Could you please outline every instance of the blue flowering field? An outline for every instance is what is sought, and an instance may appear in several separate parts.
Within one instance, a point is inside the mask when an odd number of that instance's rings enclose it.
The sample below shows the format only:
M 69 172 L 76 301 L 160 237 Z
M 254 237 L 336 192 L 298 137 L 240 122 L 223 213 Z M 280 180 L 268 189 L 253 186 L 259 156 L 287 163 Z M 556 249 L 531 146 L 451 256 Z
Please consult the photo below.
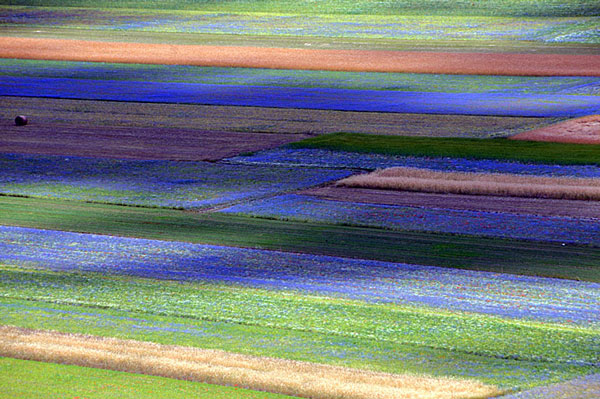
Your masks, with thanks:
M 201 104 L 208 105 L 268 107 L 373 112 L 417 113 L 426 114 L 453 114 L 540 117 L 574 117 L 600 113 L 600 96 L 594 95 L 477 93 L 436 93 L 408 91 L 354 90 L 323 87 L 318 88 L 224 85 L 189 83 L 174 83 L 71 79 L 67 78 L 37 78 L 4 76 L 0 78 L 0 95 L 31 97 L 41 96 L 54 98 L 136 102 Z
M 600 207 L 595 190 L 600 186 L 600 145 L 514 140 L 510 136 L 578 118 L 563 135 L 600 136 L 600 6 L 592 0 L 290 0 L 99 0 L 11 0 L 0 5 L 0 99 L 0 399 L 25 398 L 134 399 L 141 398 L 272 399 L 586 399 L 600 398 Z M 385 179 L 383 168 L 419 168 L 421 183 L 347 186 L 347 178 Z M 461 191 L 450 184 L 426 185 L 463 176 L 477 190 Z M 510 185 L 510 190 L 489 190 L 485 184 Z M 380 67 L 392 59 L 404 68 Z M 426 73 L 368 72 L 376 70 L 413 71 Z
M 0 176 L 0 193 L 7 195 L 16 195 L 41 198 L 49 198 L 155 207 L 186 208 L 212 207 L 321 184 L 348 176 L 350 172 L 337 169 L 258 166 L 240 168 L 233 165 L 196 162 L 114 160 L 73 157 L 52 157 L 17 155 L 0 155 L 0 167 L 3 172 Z

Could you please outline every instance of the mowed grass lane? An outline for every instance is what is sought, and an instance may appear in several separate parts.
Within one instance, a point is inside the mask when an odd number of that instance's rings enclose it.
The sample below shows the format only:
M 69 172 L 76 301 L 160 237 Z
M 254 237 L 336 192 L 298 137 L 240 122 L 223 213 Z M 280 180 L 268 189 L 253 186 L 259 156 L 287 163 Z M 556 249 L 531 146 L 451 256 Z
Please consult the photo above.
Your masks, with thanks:
M 0 197 L 0 224 L 37 228 L 200 243 L 280 250 L 286 251 L 449 267 L 586 280 L 600 282 L 600 250 L 594 247 L 504 239 L 494 239 L 445 234 L 389 231 L 377 229 L 261 219 L 213 214 L 199 214 L 174 210 L 139 208 L 65 201 L 9 197 Z

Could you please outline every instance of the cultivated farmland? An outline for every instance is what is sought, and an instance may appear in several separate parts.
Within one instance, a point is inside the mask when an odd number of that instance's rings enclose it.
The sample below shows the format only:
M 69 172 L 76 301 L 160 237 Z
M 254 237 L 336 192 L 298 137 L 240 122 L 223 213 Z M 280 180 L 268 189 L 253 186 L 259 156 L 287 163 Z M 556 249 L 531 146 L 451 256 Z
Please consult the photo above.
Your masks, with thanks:
M 599 7 L 589 0 L 382 1 L 312 0 L 158 1 L 19 0 L 0 5 L 0 397 L 161 398 L 306 399 L 543 399 L 600 397 L 600 149 L 596 139 L 600 104 Z M 25 115 L 28 123 L 15 123 L 16 115 Z

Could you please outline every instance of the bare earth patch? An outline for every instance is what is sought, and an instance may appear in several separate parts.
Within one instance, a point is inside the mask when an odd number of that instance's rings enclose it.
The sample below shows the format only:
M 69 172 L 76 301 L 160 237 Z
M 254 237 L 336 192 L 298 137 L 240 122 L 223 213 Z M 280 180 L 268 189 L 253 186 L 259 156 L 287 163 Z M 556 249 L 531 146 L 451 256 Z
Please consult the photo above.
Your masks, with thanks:
M 600 202 L 590 202 L 584 201 L 529 198 L 490 196 L 428 193 L 343 187 L 328 186 L 305 190 L 299 193 L 330 200 L 374 204 L 434 208 L 466 210 L 546 216 L 563 216 L 578 218 L 600 218 Z
M 496 388 L 476 381 L 422 376 L 388 374 L 312 363 L 228 353 L 223 351 L 164 345 L 138 341 L 45 331 L 2 326 L 0 330 L 0 355 L 28 360 L 33 360 L 100 368 L 203 382 L 214 384 L 240 386 L 252 389 L 316 399 L 374 399 L 411 398 L 430 399 L 479 398 L 497 395 L 501 392 Z
M 448 115 L 427 115 L 353 112 L 246 107 L 111 102 L 38 98 L 0 97 L 0 152 L 140 159 L 197 160 L 216 160 L 246 152 L 268 149 L 315 135 L 342 131 L 393 135 L 471 137 L 503 136 L 551 123 L 554 118 L 524 118 Z M 16 127 L 14 121 L 15 115 L 28 115 L 28 126 Z
M 400 167 L 394 167 L 373 172 L 368 174 L 354 175 L 336 182 L 339 186 L 410 191 L 421 192 L 478 195 L 507 196 L 537 198 L 544 198 L 578 200 L 600 200 L 600 179 L 532 176 L 497 173 L 479 173 L 445 172 L 423 169 Z
M 569 120 L 555 124 L 530 131 L 523 132 L 509 138 L 515 140 L 541 141 L 548 142 L 574 143 L 581 144 L 600 144 L 600 115 L 591 115 L 583 117 Z
M 155 64 L 174 64 L 204 66 L 317 70 L 454 74 L 543 76 L 600 76 L 600 55 L 528 54 L 506 53 L 472 53 L 358 50 L 332 50 L 220 46 L 183 45 L 146 43 L 104 42 L 73 40 L 0 37 L 0 57 L 8 58 Z

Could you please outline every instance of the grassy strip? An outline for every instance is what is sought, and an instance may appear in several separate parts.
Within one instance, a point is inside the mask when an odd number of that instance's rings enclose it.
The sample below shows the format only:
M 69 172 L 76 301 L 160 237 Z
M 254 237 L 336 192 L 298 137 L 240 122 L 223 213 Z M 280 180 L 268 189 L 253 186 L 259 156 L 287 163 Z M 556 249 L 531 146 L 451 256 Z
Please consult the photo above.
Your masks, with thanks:
M 187 399 L 191 397 L 201 399 L 263 399 L 290 398 L 289 396 L 249 390 L 237 387 L 230 387 L 144 375 L 69 365 L 44 363 L 33 361 L 4 358 L 0 358 L 0 398 L 4 399 L 21 398 L 36 399 L 59 398 L 116 399 L 134 398 L 139 399 Z
M 436 377 L 452 377 L 476 379 L 484 383 L 506 388 L 520 389 L 538 386 L 596 372 L 599 368 L 583 364 L 516 359 L 509 357 L 484 356 L 452 349 L 434 348 L 420 344 L 405 344 L 363 336 L 342 335 L 325 331 L 303 330 L 257 324 L 203 320 L 182 316 L 158 315 L 154 313 L 88 306 L 50 303 L 46 301 L 18 300 L 0 297 L 0 324 L 32 329 L 43 329 L 69 333 L 80 333 L 98 336 L 138 340 L 170 345 L 180 345 L 208 349 L 214 349 L 249 355 L 271 357 L 400 374 L 424 374 Z M 422 335 L 429 334 L 427 330 L 422 330 Z
M 597 329 L 551 323 L 502 318 L 494 315 L 474 314 L 383 303 L 368 303 L 357 300 L 340 299 L 282 291 L 277 291 L 204 283 L 184 283 L 137 278 L 118 277 L 95 273 L 82 274 L 24 270 L 0 266 L 0 280 L 3 297 L 20 300 L 43 301 L 51 298 L 56 303 L 104 308 L 134 313 L 146 313 L 171 317 L 182 317 L 191 320 L 256 326 L 278 330 L 291 330 L 365 340 L 373 340 L 401 345 L 414 345 L 489 357 L 517 359 L 521 361 L 570 362 L 578 364 L 594 364 L 600 362 L 596 349 L 600 334 Z M 297 393 L 275 391 L 302 396 Z
M 293 148 L 309 148 L 362 153 L 374 153 L 390 155 L 432 157 L 446 157 L 476 159 L 494 159 L 536 163 L 573 165 L 584 164 L 600 164 L 600 145 L 573 144 L 524 141 L 517 141 L 502 139 L 487 140 L 464 138 L 412 137 L 400 136 L 383 136 L 352 133 L 336 133 L 307 139 L 300 142 L 289 144 Z
M 497 389 L 475 381 L 422 376 L 385 374 L 288 360 L 232 354 L 222 351 L 206 350 L 170 345 L 159 345 L 132 340 L 110 339 L 78 334 L 67 334 L 49 331 L 24 329 L 5 326 L 0 328 L 0 351 L 3 355 L 31 360 L 49 361 L 174 378 L 190 380 L 214 384 L 236 386 L 315 399 L 334 399 L 342 397 L 349 399 L 392 399 L 414 394 L 433 399 L 472 398 L 481 398 L 502 393 Z
M 257 12 L 303 14 L 363 14 L 386 15 L 470 15 L 493 16 L 573 16 L 599 15 L 600 7 L 595 0 L 569 0 L 565 1 L 549 0 L 482 0 L 475 2 L 468 0 L 441 1 L 437 0 L 405 0 L 383 1 L 361 0 L 325 0 L 317 2 L 309 0 L 282 1 L 278 0 L 233 0 L 229 1 L 209 0 L 107 0 L 98 2 L 93 0 L 10 0 L 4 5 L 45 6 L 57 7 L 120 8 L 131 8 L 165 10 L 170 9 L 229 12 Z
M 413 168 L 395 167 L 376 171 L 368 174 L 354 175 L 336 182 L 339 186 L 413 191 L 420 192 L 504 196 L 578 200 L 600 200 L 600 179 L 589 179 L 528 176 L 498 173 L 477 173 L 443 172 Z
M 172 210 L 138 208 L 51 200 L 7 197 L 0 197 L 0 224 L 17 226 L 168 240 L 269 249 L 348 257 L 511 273 L 575 279 L 600 282 L 600 249 L 591 247 L 499 239 L 481 238 L 429 233 L 397 232 L 365 228 L 326 225 L 314 223 L 289 222 L 212 214 L 204 215 Z

